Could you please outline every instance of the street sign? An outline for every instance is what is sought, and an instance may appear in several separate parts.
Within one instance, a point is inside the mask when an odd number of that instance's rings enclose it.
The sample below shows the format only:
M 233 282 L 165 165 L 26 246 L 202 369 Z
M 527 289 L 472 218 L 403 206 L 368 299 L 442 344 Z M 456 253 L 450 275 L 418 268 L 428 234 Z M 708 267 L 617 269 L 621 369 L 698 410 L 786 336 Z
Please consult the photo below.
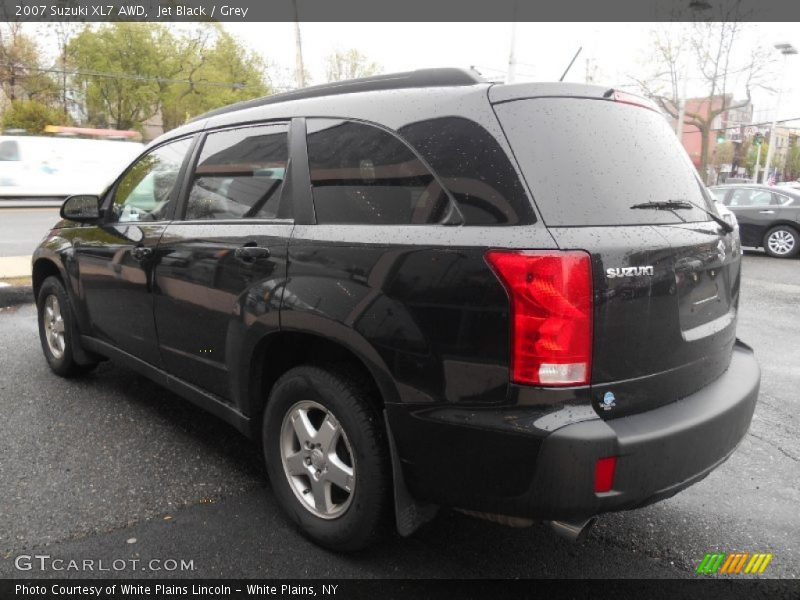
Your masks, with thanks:
M 745 137 L 750 137 L 754 136 L 758 132 L 758 128 L 754 126 L 748 126 L 744 128 L 744 133 Z

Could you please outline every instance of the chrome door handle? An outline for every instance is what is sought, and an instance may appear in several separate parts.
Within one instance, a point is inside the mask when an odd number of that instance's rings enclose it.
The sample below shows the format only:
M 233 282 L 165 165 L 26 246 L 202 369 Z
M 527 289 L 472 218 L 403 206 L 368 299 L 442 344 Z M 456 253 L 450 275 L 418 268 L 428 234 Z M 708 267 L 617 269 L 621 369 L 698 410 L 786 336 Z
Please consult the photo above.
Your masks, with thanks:
M 759 213 L 764 214 L 774 214 L 775 211 L 773 210 L 760 210 Z
M 270 252 L 268 248 L 253 246 L 243 246 L 235 249 L 234 254 L 235 257 L 245 262 L 252 262 L 260 258 L 267 258 L 270 256 Z

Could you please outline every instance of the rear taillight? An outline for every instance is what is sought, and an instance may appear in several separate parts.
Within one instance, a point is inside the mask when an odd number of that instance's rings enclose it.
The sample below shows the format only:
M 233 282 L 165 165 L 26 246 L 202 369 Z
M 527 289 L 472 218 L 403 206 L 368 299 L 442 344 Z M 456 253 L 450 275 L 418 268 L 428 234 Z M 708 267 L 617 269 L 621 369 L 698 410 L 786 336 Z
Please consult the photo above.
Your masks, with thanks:
M 511 312 L 511 378 L 515 383 L 545 386 L 587 385 L 590 380 L 592 335 L 592 284 L 590 255 L 582 251 L 509 251 L 491 250 L 486 253 L 486 259 L 504 285 L 510 298 Z
M 657 112 L 659 112 L 657 105 L 649 99 L 633 94 L 627 92 L 617 91 L 613 91 L 610 98 L 614 101 L 644 108 Z

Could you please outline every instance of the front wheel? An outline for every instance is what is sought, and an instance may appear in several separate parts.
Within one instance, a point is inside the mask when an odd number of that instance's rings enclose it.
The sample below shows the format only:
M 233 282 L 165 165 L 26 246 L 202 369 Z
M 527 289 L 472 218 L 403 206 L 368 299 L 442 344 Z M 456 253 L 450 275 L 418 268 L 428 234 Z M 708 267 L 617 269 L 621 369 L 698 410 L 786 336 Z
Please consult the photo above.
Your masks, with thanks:
M 277 381 L 270 395 L 264 417 L 263 439 L 266 464 L 274 492 L 282 508 L 307 536 L 320 545 L 337 550 L 351 551 L 363 548 L 376 541 L 387 524 L 391 508 L 391 466 L 381 417 L 370 397 L 369 387 L 347 373 L 339 373 L 313 366 L 302 366 L 290 370 Z
M 67 377 L 84 373 L 94 367 L 97 363 L 85 364 L 78 364 L 73 354 L 73 346 L 79 343 L 74 337 L 76 333 L 73 322 L 70 302 L 67 293 L 59 279 L 51 276 L 42 283 L 37 299 L 38 322 L 41 345 L 46 359 L 52 371 L 59 375 Z
M 795 229 L 789 226 L 783 225 L 779 225 L 769 230 L 765 235 L 763 245 L 766 253 L 770 256 L 780 258 L 790 258 L 796 256 L 800 250 L 800 237 Z

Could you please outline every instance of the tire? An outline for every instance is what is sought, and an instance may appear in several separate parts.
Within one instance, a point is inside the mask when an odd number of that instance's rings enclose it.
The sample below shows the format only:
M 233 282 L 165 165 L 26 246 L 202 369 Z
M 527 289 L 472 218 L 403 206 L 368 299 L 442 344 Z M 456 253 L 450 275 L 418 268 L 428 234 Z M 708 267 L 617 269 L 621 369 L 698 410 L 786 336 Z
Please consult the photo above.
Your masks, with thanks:
M 83 364 L 76 362 L 73 349 L 79 344 L 73 319 L 73 315 L 69 298 L 61 282 L 58 278 L 52 276 L 45 279 L 40 288 L 37 300 L 38 323 L 40 340 L 45 357 L 52 371 L 63 377 L 70 377 L 86 373 L 95 367 L 97 363 Z
M 273 490 L 282 509 L 307 537 L 323 547 L 339 551 L 353 551 L 365 548 L 378 540 L 390 521 L 392 504 L 391 495 L 392 474 L 387 442 L 380 413 L 370 401 L 369 387 L 346 371 L 339 372 L 314 366 L 300 366 L 287 371 L 274 385 L 265 410 L 262 433 L 266 465 Z
M 791 258 L 796 256 L 800 250 L 800 236 L 797 230 L 787 225 L 779 225 L 770 229 L 765 235 L 763 241 L 763 246 L 766 253 L 770 256 L 778 258 Z

